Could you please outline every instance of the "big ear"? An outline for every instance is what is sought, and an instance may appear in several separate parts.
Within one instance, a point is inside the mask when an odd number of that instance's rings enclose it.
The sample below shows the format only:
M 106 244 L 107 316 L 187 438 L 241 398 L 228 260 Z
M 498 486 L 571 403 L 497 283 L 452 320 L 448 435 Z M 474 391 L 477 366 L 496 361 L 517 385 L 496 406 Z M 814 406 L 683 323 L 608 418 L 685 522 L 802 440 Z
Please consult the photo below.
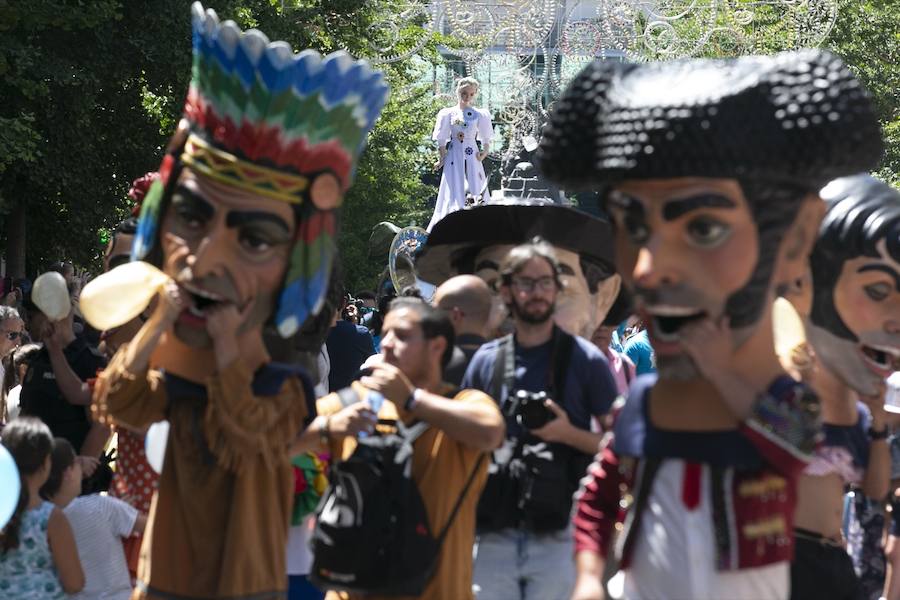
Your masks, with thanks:
M 808 260 L 818 235 L 818 231 L 826 210 L 825 204 L 817 194 L 809 193 L 803 200 L 800 208 L 794 221 L 785 233 L 781 243 L 774 278 L 776 289 L 780 289 L 791 284 L 799 279 L 803 278 L 809 267 Z
M 622 283 L 621 277 L 617 274 L 613 274 L 612 276 L 598 283 L 598 288 L 596 293 L 592 295 L 593 299 L 596 325 L 601 324 L 618 296 Z

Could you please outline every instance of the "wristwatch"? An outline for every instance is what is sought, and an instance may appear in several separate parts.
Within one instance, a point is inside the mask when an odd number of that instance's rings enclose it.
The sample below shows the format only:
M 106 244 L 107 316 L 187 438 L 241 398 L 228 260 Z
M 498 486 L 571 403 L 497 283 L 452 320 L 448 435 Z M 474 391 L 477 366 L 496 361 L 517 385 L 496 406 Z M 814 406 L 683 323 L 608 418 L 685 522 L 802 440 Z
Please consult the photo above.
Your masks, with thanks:
M 889 429 L 886 424 L 880 431 L 876 431 L 871 427 L 868 428 L 867 433 L 869 439 L 873 441 L 882 440 L 886 440 L 889 435 Z
M 420 392 L 420 388 L 414 388 L 412 392 L 407 399 L 404 405 L 404 409 L 408 412 L 412 411 L 418 403 L 417 393 Z

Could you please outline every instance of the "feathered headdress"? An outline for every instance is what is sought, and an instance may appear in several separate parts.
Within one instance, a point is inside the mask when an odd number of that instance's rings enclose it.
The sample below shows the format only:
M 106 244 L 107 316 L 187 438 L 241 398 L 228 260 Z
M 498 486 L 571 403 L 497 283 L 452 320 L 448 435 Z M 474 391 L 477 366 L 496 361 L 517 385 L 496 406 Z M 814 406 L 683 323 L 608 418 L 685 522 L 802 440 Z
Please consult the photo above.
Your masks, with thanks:
M 351 183 L 357 161 L 367 138 L 387 99 L 388 88 L 380 72 L 340 51 L 324 57 L 310 49 L 297 54 L 283 41 L 271 42 L 260 30 L 241 31 L 233 21 L 220 22 L 215 12 L 196 2 L 192 6 L 193 52 L 192 77 L 184 110 L 188 130 L 180 152 L 166 156 L 160 169 L 161 180 L 154 183 L 143 203 L 132 258 L 144 259 L 156 242 L 162 202 L 171 172 L 178 161 L 200 174 L 220 182 L 295 205 L 297 217 L 296 237 L 275 320 L 279 333 L 285 338 L 293 334 L 307 317 L 321 307 L 335 250 L 336 210 Z

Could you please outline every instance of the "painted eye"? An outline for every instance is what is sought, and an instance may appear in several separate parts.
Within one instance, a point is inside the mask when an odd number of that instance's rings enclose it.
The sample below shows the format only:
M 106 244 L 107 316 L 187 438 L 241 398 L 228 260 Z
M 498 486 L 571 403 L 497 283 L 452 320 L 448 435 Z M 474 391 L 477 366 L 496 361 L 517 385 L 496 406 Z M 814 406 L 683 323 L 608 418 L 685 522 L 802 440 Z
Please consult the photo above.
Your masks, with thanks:
M 262 253 L 268 251 L 272 246 L 268 240 L 261 236 L 252 232 L 244 232 L 241 236 L 241 243 L 249 250 L 255 253 Z
M 713 247 L 718 245 L 730 236 L 731 228 L 727 225 L 717 220 L 707 217 L 701 217 L 691 221 L 687 227 L 688 232 L 691 239 L 695 244 L 701 247 Z
M 877 302 L 883 301 L 891 295 L 892 286 L 886 283 L 880 282 L 882 283 L 874 283 L 864 287 L 865 292 L 869 298 Z

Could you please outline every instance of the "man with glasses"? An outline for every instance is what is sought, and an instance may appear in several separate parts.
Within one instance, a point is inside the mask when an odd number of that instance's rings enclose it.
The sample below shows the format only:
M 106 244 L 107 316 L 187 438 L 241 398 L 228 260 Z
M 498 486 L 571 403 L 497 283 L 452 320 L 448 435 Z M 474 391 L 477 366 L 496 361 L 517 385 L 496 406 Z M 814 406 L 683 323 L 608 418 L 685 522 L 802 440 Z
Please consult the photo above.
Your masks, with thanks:
M 24 323 L 16 309 L 8 306 L 0 306 L 0 359 L 4 359 L 8 356 L 20 345 L 27 342 L 27 335 L 25 332 Z M 0 380 L 2 380 L 2 367 L 0 367 Z
M 0 306 L 0 387 L 5 384 L 6 368 L 13 369 L 11 358 L 7 360 L 20 345 L 27 342 L 26 335 L 24 329 L 24 323 L 16 309 L 8 306 Z M 0 406 L 0 426 L 6 421 L 8 413 L 5 406 Z M 15 385 L 15 377 L 13 376 L 8 387 L 4 386 L 7 390 Z M 6 402 L 5 396 L 1 401 Z
M 585 339 L 567 334 L 554 324 L 553 316 L 561 286 L 561 269 L 551 246 L 539 238 L 512 249 L 501 263 L 499 292 L 510 312 L 516 333 L 485 344 L 475 353 L 461 387 L 485 390 L 500 404 L 508 425 L 505 445 L 495 452 L 490 477 L 480 502 L 478 520 L 479 542 L 475 560 L 474 582 L 478 598 L 568 598 L 574 582 L 573 545 L 568 529 L 573 493 L 600 441 L 600 434 L 591 431 L 591 420 L 606 413 L 618 393 L 603 354 Z

